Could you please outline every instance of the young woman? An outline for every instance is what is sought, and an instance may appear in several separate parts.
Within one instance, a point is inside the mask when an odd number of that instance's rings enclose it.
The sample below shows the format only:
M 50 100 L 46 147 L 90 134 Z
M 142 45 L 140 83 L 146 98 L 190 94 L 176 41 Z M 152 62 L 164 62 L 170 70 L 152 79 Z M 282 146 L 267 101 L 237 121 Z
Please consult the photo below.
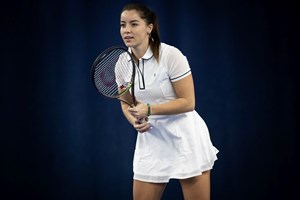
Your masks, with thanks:
M 137 68 L 135 83 L 135 92 L 138 102 L 136 107 L 130 108 L 127 104 L 121 103 L 122 110 L 126 118 L 138 132 L 134 157 L 134 174 L 133 195 L 135 200 L 156 200 L 160 199 L 166 186 L 170 179 L 179 179 L 185 199 L 206 200 L 210 199 L 210 172 L 216 160 L 218 151 L 212 144 L 206 124 L 195 110 L 195 102 L 193 78 L 189 64 L 185 56 L 176 48 L 160 41 L 158 21 L 155 13 L 145 6 L 140 4 L 129 4 L 124 7 L 121 12 L 120 23 L 120 33 L 125 44 L 133 55 Z

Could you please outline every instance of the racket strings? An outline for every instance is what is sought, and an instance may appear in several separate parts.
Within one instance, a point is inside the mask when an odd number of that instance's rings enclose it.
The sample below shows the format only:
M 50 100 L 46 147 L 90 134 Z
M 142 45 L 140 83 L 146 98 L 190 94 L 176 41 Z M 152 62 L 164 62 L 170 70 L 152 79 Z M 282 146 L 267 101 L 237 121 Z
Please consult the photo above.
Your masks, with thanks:
M 95 85 L 100 92 L 107 96 L 112 97 L 117 97 L 121 95 L 125 92 L 131 87 L 132 67 L 130 64 L 130 60 L 128 60 L 128 56 L 127 52 L 122 49 L 115 49 L 111 51 L 100 56 L 100 59 L 96 61 L 94 72 L 94 81 Z M 119 93 L 120 89 L 123 91 L 121 94 Z
M 110 55 L 112 56 L 107 56 L 98 63 L 95 69 L 94 80 L 95 78 L 96 87 L 102 92 L 107 95 L 111 96 L 115 96 L 116 92 L 116 85 L 114 73 L 113 69 L 115 64 L 114 63 L 114 55 Z

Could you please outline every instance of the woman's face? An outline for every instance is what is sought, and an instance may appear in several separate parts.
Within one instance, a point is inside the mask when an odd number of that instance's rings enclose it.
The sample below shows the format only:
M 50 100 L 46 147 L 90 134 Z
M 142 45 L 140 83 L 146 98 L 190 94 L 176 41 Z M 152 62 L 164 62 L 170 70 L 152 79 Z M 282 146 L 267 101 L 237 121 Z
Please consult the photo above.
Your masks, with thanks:
M 120 33 L 124 42 L 127 47 L 131 47 L 134 48 L 143 47 L 147 48 L 149 43 L 149 35 L 151 32 L 152 28 L 152 24 L 148 25 L 146 23 L 140 16 L 139 13 L 135 10 L 126 10 L 121 13 L 120 28 Z

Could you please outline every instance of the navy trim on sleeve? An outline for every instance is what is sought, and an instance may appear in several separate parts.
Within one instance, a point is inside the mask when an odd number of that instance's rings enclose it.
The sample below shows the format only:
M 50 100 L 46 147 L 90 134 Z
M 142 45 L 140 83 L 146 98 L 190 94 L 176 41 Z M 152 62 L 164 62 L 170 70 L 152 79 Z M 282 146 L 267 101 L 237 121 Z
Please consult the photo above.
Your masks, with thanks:
M 191 70 L 190 70 L 185 73 L 181 75 L 174 78 L 170 78 L 171 81 L 178 79 L 182 77 L 191 72 Z

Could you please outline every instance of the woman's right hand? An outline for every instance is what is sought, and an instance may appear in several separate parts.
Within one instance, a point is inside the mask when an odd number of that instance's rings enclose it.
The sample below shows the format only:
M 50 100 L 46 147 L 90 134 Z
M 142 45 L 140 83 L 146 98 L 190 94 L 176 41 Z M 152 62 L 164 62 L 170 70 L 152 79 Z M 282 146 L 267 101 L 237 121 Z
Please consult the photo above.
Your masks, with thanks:
M 149 122 L 148 121 L 148 117 L 144 118 L 137 118 L 134 124 L 134 128 L 140 133 L 141 133 L 145 132 L 151 128 L 151 126 Z

